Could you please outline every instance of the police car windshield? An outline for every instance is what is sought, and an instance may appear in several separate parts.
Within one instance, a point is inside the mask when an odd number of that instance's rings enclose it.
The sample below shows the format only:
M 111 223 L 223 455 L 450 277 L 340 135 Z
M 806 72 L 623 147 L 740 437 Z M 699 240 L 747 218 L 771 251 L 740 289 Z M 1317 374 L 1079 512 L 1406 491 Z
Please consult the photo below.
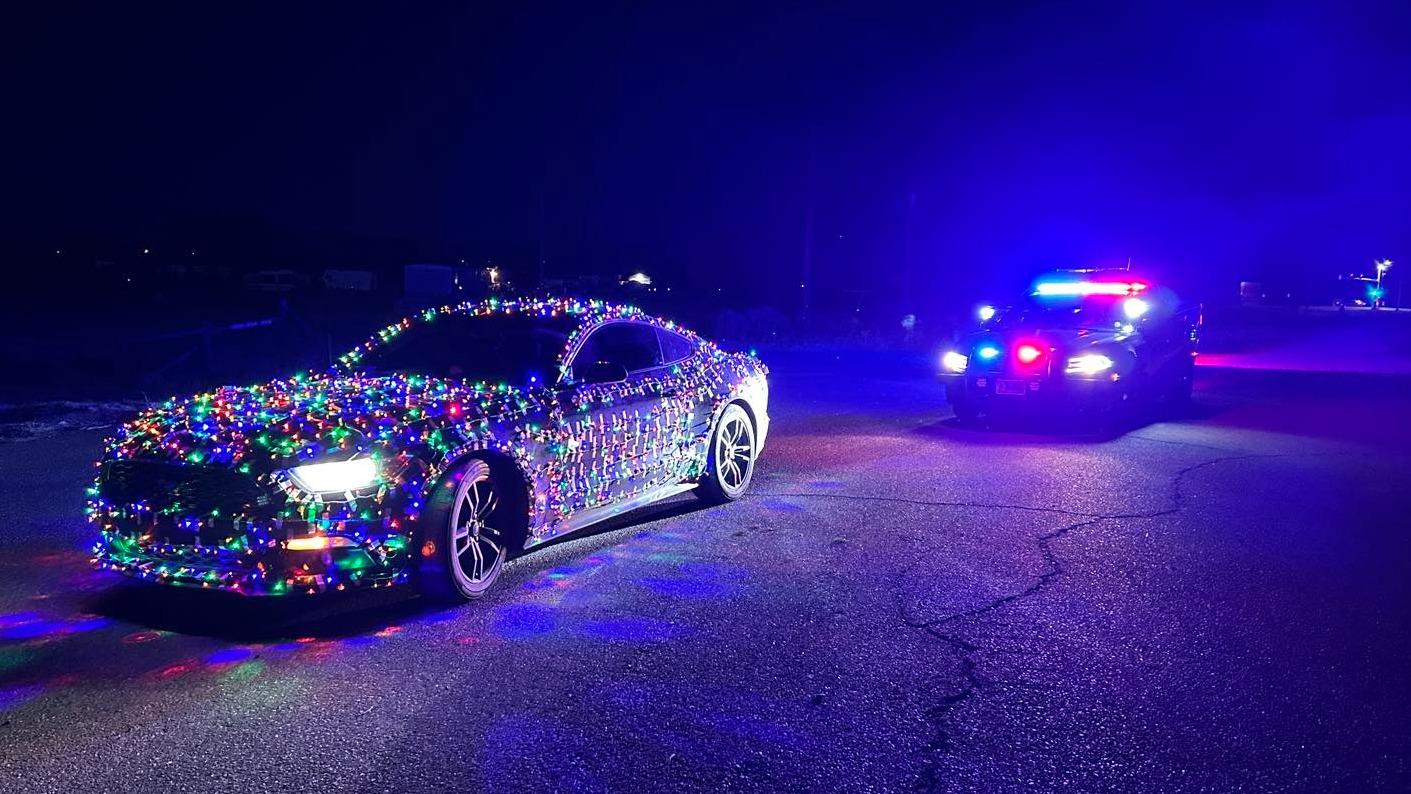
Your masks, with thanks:
M 1012 328 L 1111 329 L 1121 317 L 1120 306 L 1121 299 L 1110 296 L 1093 296 L 1058 299 L 1050 298 L 1039 298 L 1031 296 L 1022 303 L 996 315 L 991 324 L 993 328 Z

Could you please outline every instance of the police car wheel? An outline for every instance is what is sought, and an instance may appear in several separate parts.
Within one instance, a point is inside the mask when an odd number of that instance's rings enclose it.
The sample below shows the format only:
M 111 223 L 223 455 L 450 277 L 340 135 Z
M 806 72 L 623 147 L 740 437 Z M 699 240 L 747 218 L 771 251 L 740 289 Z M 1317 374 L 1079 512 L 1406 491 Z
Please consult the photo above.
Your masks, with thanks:
M 980 407 L 973 401 L 965 398 L 961 398 L 954 401 L 951 406 L 956 418 L 961 422 L 967 424 L 977 422 L 981 415 Z

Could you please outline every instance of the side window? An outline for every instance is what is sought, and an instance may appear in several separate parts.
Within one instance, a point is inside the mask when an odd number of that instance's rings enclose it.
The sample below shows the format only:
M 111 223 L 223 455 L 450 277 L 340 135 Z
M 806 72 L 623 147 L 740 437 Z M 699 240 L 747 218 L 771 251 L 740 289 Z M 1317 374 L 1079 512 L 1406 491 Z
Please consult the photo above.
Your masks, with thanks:
M 659 328 L 655 330 L 659 339 L 662 354 L 661 359 L 663 363 L 669 364 L 675 363 L 691 356 L 695 351 L 695 345 L 687 338 L 674 332 Z
M 592 333 L 580 348 L 573 361 L 575 367 L 598 362 L 608 362 L 622 365 L 629 373 L 653 368 L 661 364 L 660 347 L 653 326 L 627 322 L 614 322 L 599 328 Z

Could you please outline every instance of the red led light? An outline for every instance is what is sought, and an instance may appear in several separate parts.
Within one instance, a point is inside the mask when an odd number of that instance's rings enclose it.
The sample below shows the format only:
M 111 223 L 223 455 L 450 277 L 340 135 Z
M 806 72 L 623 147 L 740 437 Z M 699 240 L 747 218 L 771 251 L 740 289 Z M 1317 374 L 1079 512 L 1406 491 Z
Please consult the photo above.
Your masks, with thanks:
M 1022 364 L 1031 364 L 1038 360 L 1042 355 L 1042 350 L 1031 344 L 1024 344 L 1017 347 L 1016 352 L 1016 358 Z
M 1073 282 L 1062 281 L 1058 282 L 1043 282 L 1036 285 L 1033 294 L 1044 297 L 1109 295 L 1113 296 L 1134 295 L 1146 289 L 1148 285 L 1141 282 L 1095 282 L 1087 281 Z

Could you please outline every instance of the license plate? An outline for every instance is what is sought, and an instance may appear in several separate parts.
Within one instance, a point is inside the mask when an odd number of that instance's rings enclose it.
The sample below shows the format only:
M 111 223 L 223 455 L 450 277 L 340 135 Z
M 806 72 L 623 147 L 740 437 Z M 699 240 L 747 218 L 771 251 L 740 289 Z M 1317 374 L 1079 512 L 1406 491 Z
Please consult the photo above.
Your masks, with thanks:
M 1018 380 L 996 380 L 996 393 L 1000 395 L 1023 396 L 1026 392 L 1025 382 Z

